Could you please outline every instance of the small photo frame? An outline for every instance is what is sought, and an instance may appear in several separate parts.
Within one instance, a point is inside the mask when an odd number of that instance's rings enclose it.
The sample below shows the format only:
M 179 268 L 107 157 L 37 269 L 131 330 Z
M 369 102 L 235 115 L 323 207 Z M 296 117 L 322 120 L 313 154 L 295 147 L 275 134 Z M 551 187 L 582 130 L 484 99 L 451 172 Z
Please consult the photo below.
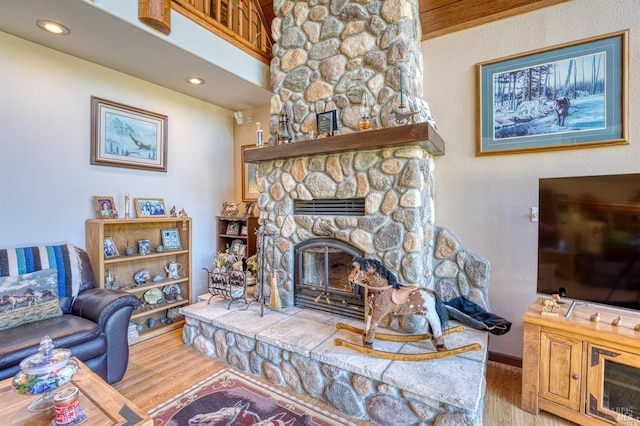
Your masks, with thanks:
M 247 217 L 253 217 L 254 215 L 254 208 L 257 202 L 253 201 L 245 201 L 244 204 L 244 216 Z
M 182 249 L 178 228 L 167 228 L 165 229 L 161 229 L 161 236 L 163 248 L 165 250 L 175 250 Z
M 94 209 L 96 213 L 96 217 L 99 219 L 117 219 L 118 215 L 117 211 L 113 197 L 105 196 L 94 196 L 93 199 Z
M 138 253 L 141 255 L 145 255 L 150 253 L 150 244 L 149 240 L 138 240 Z
M 241 254 L 240 253 L 241 248 L 243 245 L 243 241 L 239 239 L 235 239 L 237 240 L 233 240 L 229 249 L 229 253 L 235 255 Z
M 229 235 L 239 235 L 239 224 L 236 222 L 231 222 L 227 224 L 226 234 Z
M 338 130 L 337 123 L 337 119 L 336 110 L 332 110 L 316 114 L 318 136 L 319 135 L 330 136 L 334 136 L 336 130 Z
M 161 198 L 135 198 L 134 203 L 136 211 L 137 218 L 152 217 L 167 217 L 167 213 L 164 200 Z
M 119 256 L 119 254 L 116 246 L 112 238 L 113 237 L 105 237 L 104 240 L 104 254 L 105 258 L 111 258 Z
M 241 228 L 240 235 L 242 235 L 244 236 L 248 235 L 248 226 L 246 225 L 242 225 Z

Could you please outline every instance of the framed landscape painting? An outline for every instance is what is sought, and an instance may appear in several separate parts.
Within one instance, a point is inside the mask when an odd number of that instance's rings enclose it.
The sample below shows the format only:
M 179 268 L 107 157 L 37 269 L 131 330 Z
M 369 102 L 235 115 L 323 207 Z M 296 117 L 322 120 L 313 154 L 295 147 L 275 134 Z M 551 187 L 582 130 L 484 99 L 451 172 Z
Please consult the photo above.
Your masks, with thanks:
M 628 30 L 525 53 L 478 64 L 478 128 L 477 155 L 486 155 L 530 152 L 627 144 L 627 62 Z
M 242 201 L 253 201 L 257 200 L 259 193 L 256 174 L 258 165 L 249 163 L 243 163 L 242 172 Z M 242 153 L 246 149 L 254 147 L 253 145 L 246 145 L 241 147 Z M 240 157 L 244 159 L 244 156 Z
M 167 168 L 167 143 L 168 121 L 167 116 L 132 107 L 92 96 L 91 101 L 91 164 L 166 172 Z

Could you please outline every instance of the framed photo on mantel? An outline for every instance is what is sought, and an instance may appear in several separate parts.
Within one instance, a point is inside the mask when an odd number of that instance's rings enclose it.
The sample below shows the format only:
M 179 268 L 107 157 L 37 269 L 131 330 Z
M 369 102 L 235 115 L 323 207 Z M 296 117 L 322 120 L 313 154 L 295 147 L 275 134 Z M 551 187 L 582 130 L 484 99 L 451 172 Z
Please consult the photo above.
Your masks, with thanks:
M 337 119 L 336 110 L 332 110 L 316 114 L 318 136 L 334 136 L 334 133 L 337 129 Z

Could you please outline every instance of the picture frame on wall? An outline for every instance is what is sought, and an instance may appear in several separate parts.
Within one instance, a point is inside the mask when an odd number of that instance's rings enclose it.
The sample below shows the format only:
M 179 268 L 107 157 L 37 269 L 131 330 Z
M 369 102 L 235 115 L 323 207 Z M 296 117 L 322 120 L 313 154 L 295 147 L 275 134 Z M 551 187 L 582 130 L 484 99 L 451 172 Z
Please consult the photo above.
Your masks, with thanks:
M 478 102 L 477 109 L 478 129 L 477 156 L 606 146 L 628 144 L 627 136 L 628 30 L 618 32 L 541 49 L 477 64 L 478 88 Z
M 259 194 L 257 179 L 257 171 L 258 165 L 249 163 L 243 163 L 242 172 L 242 201 L 246 202 L 249 201 L 256 201 Z M 240 148 L 243 154 L 241 158 L 244 158 L 244 150 L 249 148 L 253 148 L 255 145 L 245 145 Z
M 164 199 L 160 198 L 134 198 L 134 204 L 136 212 L 136 216 L 139 218 L 149 217 L 147 218 L 156 217 L 167 217 L 167 212 L 165 204 Z
M 109 196 L 94 196 L 93 199 L 94 209 L 96 214 L 96 218 L 101 219 L 118 219 L 118 214 L 115 203 L 114 198 Z
M 100 98 L 91 96 L 91 137 L 90 164 L 97 165 L 167 172 L 168 122 L 168 116 Z

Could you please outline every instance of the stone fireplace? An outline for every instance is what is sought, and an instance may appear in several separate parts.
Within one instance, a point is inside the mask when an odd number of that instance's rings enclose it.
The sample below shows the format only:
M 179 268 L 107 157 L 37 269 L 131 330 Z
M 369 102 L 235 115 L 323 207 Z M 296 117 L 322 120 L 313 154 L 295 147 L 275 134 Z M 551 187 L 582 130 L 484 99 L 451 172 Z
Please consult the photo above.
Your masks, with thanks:
M 275 273 L 282 310 L 264 310 L 264 305 L 229 311 L 227 305 L 203 302 L 180 308 L 185 317 L 184 341 L 198 350 L 277 384 L 326 402 L 344 414 L 372 425 L 482 424 L 488 334 L 472 330 L 447 336 L 446 345 L 457 348 L 476 341 L 483 350 L 424 362 L 390 361 L 334 345 L 336 337 L 360 346 L 363 337 L 335 327 L 338 321 L 361 327 L 362 295 L 348 288 L 347 277 L 355 254 L 378 259 L 397 276 L 399 283 L 433 288 L 446 300 L 462 295 L 490 311 L 487 293 L 490 263 L 465 248 L 453 232 L 436 225 L 434 200 L 436 156 L 444 155 L 444 144 L 421 97 L 423 76 L 417 0 L 280 0 L 274 1 L 275 18 L 272 27 L 275 42 L 271 71 L 271 98 L 270 146 L 243 150 L 243 162 L 257 164 L 259 222 L 266 238 L 261 246 L 263 277 Z M 316 114 L 336 109 L 338 136 L 312 140 L 310 133 L 316 131 Z M 376 342 L 376 348 L 396 353 L 434 352 L 429 340 L 416 343 Z M 415 317 L 388 319 L 387 327 L 406 332 L 425 332 L 426 320 Z M 290 119 L 295 143 L 275 145 L 279 114 L 286 113 Z M 372 130 L 358 131 L 363 112 L 371 118 Z
M 245 161 L 258 162 L 258 173 L 260 221 L 267 231 L 265 257 L 267 272 L 276 271 L 279 293 L 283 306 L 294 306 L 299 298 L 304 306 L 328 311 L 345 305 L 344 288 L 352 259 L 354 255 L 376 258 L 396 274 L 400 283 L 428 287 L 436 290 L 446 300 L 462 295 L 489 310 L 487 291 L 490 267 L 488 262 L 463 247 L 454 233 L 435 224 L 433 195 L 434 187 L 434 167 L 433 144 L 440 144 L 434 133 L 427 137 L 429 144 L 420 139 L 399 142 L 387 138 L 389 131 L 375 131 L 355 133 L 322 141 L 306 142 L 256 149 L 245 150 Z M 362 200 L 362 212 L 339 214 L 344 200 Z M 310 202 L 332 200 L 332 213 L 307 208 Z M 395 326 L 410 331 L 422 328 L 424 319 L 419 317 Z M 297 297 L 295 289 L 304 289 L 307 284 L 317 290 L 311 296 Z M 333 258 L 328 252 L 341 245 L 344 253 Z M 314 254 L 300 255 L 306 246 L 314 247 Z M 394 128 L 393 132 L 410 133 L 411 128 Z M 311 270 L 317 275 L 311 279 L 305 273 Z M 315 242 L 329 243 L 329 247 L 316 246 Z M 352 140 L 357 140 L 360 147 L 350 147 Z M 415 126 L 432 129 L 427 122 Z M 336 269 L 336 260 L 343 262 L 341 269 Z M 302 202 L 306 203 L 307 209 L 296 208 Z
M 334 272 L 330 281 L 325 274 L 309 283 L 297 263 L 296 250 L 308 241 L 322 239 L 352 247 L 358 254 L 378 259 L 396 274 L 401 283 L 435 288 L 446 298 L 463 295 L 488 309 L 487 287 L 489 263 L 463 248 L 453 232 L 436 227 L 433 201 L 435 156 L 444 154 L 444 143 L 435 129 L 435 124 L 422 97 L 422 58 L 420 46 L 421 34 L 417 0 L 335 0 L 316 2 L 298 0 L 274 1 L 275 18 L 272 24 L 274 57 L 271 63 L 270 147 L 245 150 L 243 161 L 257 164 L 260 218 L 268 236 L 265 242 L 266 271 L 277 271 L 277 283 L 283 306 L 292 306 L 300 301 L 306 306 L 325 309 L 347 304 L 344 293 L 331 287 L 343 285 L 338 281 L 347 268 Z M 339 136 L 309 140 L 316 127 L 316 114 L 336 109 Z M 297 209 L 300 204 L 329 203 L 334 206 L 354 200 L 361 202 L 363 210 L 344 214 L 317 209 Z M 276 145 L 279 115 L 285 113 L 289 116 L 294 144 Z M 369 117 L 373 130 L 360 131 L 359 124 L 363 114 Z M 323 288 L 301 298 L 309 287 Z M 405 330 L 422 324 L 410 324 Z

